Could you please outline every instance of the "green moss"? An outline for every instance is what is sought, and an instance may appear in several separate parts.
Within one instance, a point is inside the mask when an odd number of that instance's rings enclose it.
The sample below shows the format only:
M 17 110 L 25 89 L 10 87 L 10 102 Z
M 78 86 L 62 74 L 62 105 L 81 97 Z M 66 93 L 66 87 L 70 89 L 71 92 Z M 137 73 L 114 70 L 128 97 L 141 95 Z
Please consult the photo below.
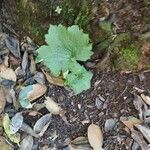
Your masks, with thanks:
M 25 31 L 33 40 L 39 44 L 43 44 L 44 43 L 44 39 L 43 38 L 49 26 L 49 24 L 62 24 L 68 26 L 75 24 L 79 25 L 82 28 L 87 31 L 87 27 L 89 24 L 90 16 L 89 18 L 90 13 L 89 13 L 91 5 L 91 0 L 75 0 L 77 1 L 71 0 L 57 0 L 53 2 L 46 0 L 40 1 L 42 0 L 36 0 L 38 1 L 32 0 L 16 0 L 16 5 L 18 17 L 18 24 L 23 31 Z M 57 8 L 60 7 L 62 12 L 58 13 L 56 12 L 56 8 Z
M 79 26 L 79 27 L 86 30 L 87 28 L 86 27 L 88 26 L 90 19 L 90 4 L 87 0 L 83 0 L 82 2 L 81 0 L 81 7 L 79 12 L 75 20 L 74 19 L 74 24 L 80 25 Z
M 42 43 L 44 42 L 43 37 L 45 33 L 47 28 L 43 27 L 43 23 L 45 19 L 48 16 L 49 12 L 50 7 L 48 10 L 49 5 L 46 2 L 46 1 L 41 2 L 37 1 L 35 2 L 27 0 L 16 0 L 16 5 L 18 17 L 18 24 L 20 28 L 30 36 L 35 41 L 41 44 Z
M 116 66 L 118 69 L 125 70 L 132 70 L 136 69 L 137 66 L 139 61 L 139 56 L 137 48 L 130 46 L 132 47 L 124 48 L 120 51 L 120 52 L 116 62 Z

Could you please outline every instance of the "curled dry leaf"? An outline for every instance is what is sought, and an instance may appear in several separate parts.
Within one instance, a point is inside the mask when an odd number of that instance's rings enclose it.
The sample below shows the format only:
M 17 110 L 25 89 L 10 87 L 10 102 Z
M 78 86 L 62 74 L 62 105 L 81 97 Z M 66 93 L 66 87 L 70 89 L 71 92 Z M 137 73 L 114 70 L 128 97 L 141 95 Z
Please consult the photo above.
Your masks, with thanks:
M 83 150 L 92 150 L 90 145 L 89 144 L 87 137 L 78 137 L 72 141 L 71 142 L 70 148 L 74 149 Z
M 19 101 L 22 107 L 27 108 L 32 105 L 30 104 L 32 103 L 29 103 L 35 100 L 40 97 L 46 93 L 47 87 L 45 85 L 39 84 L 38 83 L 36 84 L 30 85 L 25 87 L 20 91 L 19 96 Z
M 139 93 L 141 94 L 142 93 L 146 91 L 137 87 L 133 87 L 133 89 L 134 89 Z
M 6 104 L 6 100 L 3 88 L 1 86 L 0 88 L 0 113 L 2 113 L 4 109 Z
M 30 69 L 29 67 L 31 74 L 35 74 L 36 70 L 36 64 L 34 60 L 32 53 L 29 57 L 30 59 Z
M 10 68 L 5 67 L 7 66 L 1 65 L 0 66 L 0 78 L 1 78 L 14 81 L 15 83 L 17 79 L 15 72 Z
M 22 113 L 16 113 L 15 115 L 11 120 L 10 128 L 11 132 L 15 134 L 21 127 L 23 122 L 23 118 Z
M 36 82 L 41 84 L 45 84 L 45 77 L 43 73 L 41 72 L 37 72 L 34 76 L 33 78 Z
M 138 143 L 142 150 L 150 150 L 149 146 L 148 145 L 144 139 L 142 135 L 142 134 L 135 130 L 131 130 L 131 137 Z
M 134 126 L 138 129 L 139 129 L 139 130 L 145 138 L 149 143 L 150 145 L 150 129 L 145 127 L 141 125 L 138 125 L 138 124 Z
M 20 138 L 19 134 L 13 134 L 13 133 L 10 129 L 10 120 L 8 114 L 5 114 L 3 118 L 3 124 L 4 130 L 9 139 L 14 143 L 18 144 L 19 146 Z
M 93 149 L 85 145 L 77 146 L 70 145 L 68 146 L 69 150 L 93 150 Z
M 102 131 L 99 126 L 95 125 L 96 124 L 91 124 L 88 128 L 88 139 L 91 146 L 92 148 L 93 146 L 93 150 L 103 150 L 102 146 L 103 144 L 103 135 Z
M 62 77 L 55 77 L 51 75 L 43 70 L 42 70 L 45 75 L 48 82 L 52 84 L 60 86 L 64 86 L 64 81 Z
M 51 114 L 47 114 L 43 116 L 35 123 L 34 128 L 34 130 L 36 134 L 40 134 L 42 132 L 40 131 L 44 131 L 42 130 L 45 129 L 46 132 L 46 129 L 47 129 L 49 124 L 50 124 L 51 120 Z M 46 127 L 47 127 L 47 128 L 43 128 Z M 43 132 L 43 134 L 44 134 L 44 133 Z
M 0 149 L 3 150 L 13 150 L 13 147 L 6 141 L 4 137 L 0 136 Z
M 20 150 L 31 150 L 33 146 L 33 137 L 29 135 L 25 136 L 27 137 L 24 137 L 20 144 Z
M 150 97 L 148 96 L 143 95 L 145 94 L 141 94 L 142 100 L 148 105 L 150 105 Z
M 32 128 L 27 124 L 23 122 L 21 128 L 20 129 L 26 133 L 34 137 L 38 137 L 38 136 Z
M 26 70 L 28 66 L 28 55 L 27 51 L 25 51 L 22 59 L 22 64 L 21 64 L 23 72 L 26 73 Z
M 8 61 L 9 59 L 8 55 L 7 54 L 5 57 L 4 55 L 4 59 L 3 63 L 7 68 L 9 65 Z
M 71 141 L 71 144 L 77 145 L 80 144 L 87 144 L 88 142 L 88 141 L 87 137 L 77 137 L 77 138 Z
M 16 38 L 9 35 L 8 36 L 7 34 L 5 39 L 6 45 L 7 47 L 14 56 L 18 58 L 20 57 L 20 48 L 18 39 L 16 39 Z
M 49 97 L 46 97 L 45 104 L 45 106 L 49 112 L 56 115 L 60 114 L 61 110 L 61 107 L 57 104 L 59 103 L 57 103 Z
M 143 102 L 142 98 L 138 95 L 134 94 L 134 99 L 133 103 L 136 110 L 138 110 L 139 113 L 139 117 L 142 121 L 143 119 L 143 107 L 146 111 L 147 109 L 147 105 Z

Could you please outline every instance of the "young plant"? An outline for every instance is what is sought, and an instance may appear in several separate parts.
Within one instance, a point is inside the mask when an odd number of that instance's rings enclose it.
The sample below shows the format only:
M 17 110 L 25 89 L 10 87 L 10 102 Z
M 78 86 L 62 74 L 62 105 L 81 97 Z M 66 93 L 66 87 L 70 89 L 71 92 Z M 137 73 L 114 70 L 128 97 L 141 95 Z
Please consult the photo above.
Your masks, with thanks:
M 47 44 L 42 46 L 37 50 L 38 52 L 37 60 L 42 60 L 45 65 L 50 69 L 51 73 L 55 76 L 59 76 L 60 74 L 64 75 L 65 84 L 69 86 L 73 89 L 76 94 L 80 93 L 84 90 L 86 90 L 90 88 L 91 83 L 92 73 L 87 71 L 83 66 L 78 63 L 78 61 L 85 61 L 89 59 L 92 54 L 91 49 L 92 51 L 92 45 L 89 41 L 89 37 L 88 34 L 83 33 L 76 24 L 70 27 L 66 28 L 65 26 L 61 25 L 55 26 L 57 25 L 50 25 L 48 32 L 49 33 L 45 35 L 45 40 Z

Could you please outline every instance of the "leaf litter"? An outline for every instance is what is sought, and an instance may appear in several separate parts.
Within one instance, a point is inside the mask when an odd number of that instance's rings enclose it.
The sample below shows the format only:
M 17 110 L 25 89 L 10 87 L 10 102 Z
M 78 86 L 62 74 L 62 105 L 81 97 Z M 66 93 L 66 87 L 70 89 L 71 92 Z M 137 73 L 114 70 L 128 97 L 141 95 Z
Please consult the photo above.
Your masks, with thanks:
M 4 48 L 6 45 L 7 49 L 3 50 L 3 54 L 7 54 L 9 57 L 5 57 L 2 68 L 3 72 L 1 74 L 1 79 L 4 84 L 2 85 L 6 85 L 6 81 L 7 83 L 13 82 L 11 87 L 14 91 L 14 96 L 18 103 L 20 101 L 18 96 L 23 86 L 24 81 L 30 77 L 34 78 L 33 83 L 28 83 L 25 87 L 31 86 L 33 88 L 35 84 L 39 84 L 43 85 L 47 84 L 47 81 L 50 83 L 49 85 L 53 87 L 51 84 L 57 85 L 64 86 L 64 81 L 61 77 L 59 80 L 56 76 L 54 79 L 51 74 L 47 72 L 46 73 L 42 71 L 46 79 L 46 84 L 42 74 L 37 72 L 37 70 L 34 59 L 35 55 L 35 50 L 37 49 L 33 46 L 32 42 L 28 37 L 26 40 L 19 48 L 19 44 L 18 40 L 14 37 L 4 34 L 3 38 L 5 42 Z M 25 92 L 25 98 L 19 98 L 24 101 L 28 100 L 31 107 L 37 106 L 35 110 L 40 111 L 41 117 L 35 121 L 31 122 L 27 122 L 24 118 L 22 123 L 22 117 L 18 117 L 16 121 L 14 118 L 19 114 L 14 114 L 13 116 L 9 114 L 11 119 L 5 118 L 10 125 L 4 125 L 6 130 L 6 126 L 10 128 L 10 132 L 14 131 L 21 134 L 27 133 L 21 140 L 20 145 L 22 149 L 22 142 L 24 146 L 30 146 L 24 149 L 31 149 L 34 139 L 32 136 L 37 138 L 43 136 L 45 132 L 50 125 L 50 128 L 53 121 L 53 117 L 57 117 L 57 115 L 61 116 L 65 116 L 64 106 L 60 103 L 59 99 L 57 104 L 54 99 L 49 105 L 47 111 L 45 108 L 45 99 L 42 95 L 46 95 L 47 98 L 47 92 L 40 96 L 38 96 L 40 90 L 36 90 L 39 92 L 31 91 L 29 92 L 29 93 Z M 132 116 L 127 117 L 127 122 L 124 122 L 129 128 L 131 131 L 131 137 L 140 145 L 142 149 L 149 149 L 147 146 L 147 142 L 146 137 L 149 138 L 149 128 L 147 125 L 149 114 L 149 97 L 145 90 L 135 87 L 136 93 L 133 94 L 135 98 L 133 102 L 139 114 L 140 115 L 136 118 Z M 70 149 L 77 149 L 91 150 L 93 146 L 89 144 L 98 138 L 93 137 L 101 137 L 96 135 L 100 132 L 97 131 L 96 134 L 92 133 L 91 139 L 95 139 L 89 142 L 87 137 L 80 137 L 72 141 L 70 145 L 69 144 Z M 6 103 L 1 105 L 3 112 L 1 113 L 5 112 L 5 104 L 6 106 L 12 101 L 8 100 L 4 102 Z M 100 112 L 104 107 L 96 100 L 96 105 Z M 46 121 L 47 120 L 45 116 L 49 116 L 49 112 L 53 113 L 53 115 L 51 118 L 51 121 Z M 104 144 L 101 139 L 97 141 L 97 145 L 100 141 L 105 149 L 106 144 L 105 143 L 106 139 L 104 139 Z M 38 123 L 40 127 L 40 132 L 36 133 L 34 127 L 35 129 Z M 38 112 L 37 113 L 33 112 L 34 113 L 30 116 L 29 114 L 27 119 L 30 119 L 30 117 L 37 116 Z M 16 64 L 15 59 L 22 58 L 21 64 L 17 62 Z M 14 56 L 13 57 L 14 63 L 10 63 L 10 55 Z M 16 65 L 19 69 L 20 73 L 16 73 Z M 17 107 L 22 111 L 22 109 L 19 104 Z M 11 136 L 9 140 L 15 141 Z M 59 93 L 62 90 L 58 90 L 55 94 Z M 106 93 L 108 98 L 110 93 Z M 45 117 L 45 121 L 40 121 Z M 95 106 L 90 105 L 90 109 L 91 108 Z M 92 122 L 91 121 L 91 116 L 90 119 L 88 123 Z M 73 111 L 73 107 L 69 108 Z M 9 136 L 11 134 L 6 131 Z M 32 98 L 32 93 L 35 98 Z M 100 117 L 104 115 L 99 114 Z M 99 126 L 98 125 L 97 130 L 99 130 Z M 111 130 L 112 134 L 114 129 Z M 92 94 L 95 95 L 94 91 Z M 96 129 L 91 129 L 93 131 Z M 43 108 L 44 110 L 44 115 L 43 112 Z M 13 124 L 13 129 L 11 129 L 12 127 Z M 14 119 L 16 123 L 13 121 Z M 107 86 L 110 88 L 112 87 Z M 39 72 L 39 67 L 38 70 Z M 8 92 L 9 94 L 9 89 Z M 68 113 L 67 116 L 68 118 Z M 35 92 L 35 96 L 34 93 Z M 20 118 L 20 122 L 19 119 Z

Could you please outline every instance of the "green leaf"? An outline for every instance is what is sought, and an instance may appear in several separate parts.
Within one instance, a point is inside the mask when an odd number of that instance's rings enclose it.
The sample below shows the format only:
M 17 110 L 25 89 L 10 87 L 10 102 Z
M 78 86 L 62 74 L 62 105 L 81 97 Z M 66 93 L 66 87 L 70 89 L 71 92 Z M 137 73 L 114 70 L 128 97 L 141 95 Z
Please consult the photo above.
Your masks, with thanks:
M 48 32 L 49 33 L 45 35 L 45 39 L 47 44 L 42 46 L 37 50 L 38 52 L 37 61 L 42 60 L 45 65 L 49 68 L 53 76 L 58 76 L 61 74 L 66 74 L 66 84 L 70 86 L 76 93 L 79 93 L 86 89 L 90 88 L 90 81 L 92 77 L 92 73 L 85 71 L 87 70 L 83 67 L 79 65 L 77 61 L 84 61 L 88 60 L 93 53 L 94 52 L 91 52 L 92 48 L 92 44 L 90 42 L 88 34 L 83 33 L 76 24 L 70 27 L 66 28 L 65 26 L 61 25 L 55 26 L 57 25 L 50 25 Z
M 48 34 L 45 35 L 45 38 L 48 45 L 41 46 L 38 50 L 38 57 L 40 57 L 43 61 L 46 66 L 51 70 L 52 74 L 56 76 L 60 75 L 61 72 L 66 72 L 70 63 L 71 59 L 73 59 L 81 61 L 85 61 L 90 58 L 91 54 L 92 56 L 91 48 L 92 50 L 92 45 L 93 44 L 89 43 L 89 39 L 88 35 L 84 33 L 80 30 L 78 26 L 75 25 L 67 28 L 61 25 L 55 26 L 57 25 L 51 25 L 49 29 Z
M 72 88 L 76 94 L 78 94 L 85 90 L 89 89 L 91 85 L 92 73 L 87 71 L 84 67 L 79 65 L 79 64 L 78 65 L 77 63 L 73 65 L 72 63 L 72 72 L 67 75 L 66 78 L 66 84 Z

